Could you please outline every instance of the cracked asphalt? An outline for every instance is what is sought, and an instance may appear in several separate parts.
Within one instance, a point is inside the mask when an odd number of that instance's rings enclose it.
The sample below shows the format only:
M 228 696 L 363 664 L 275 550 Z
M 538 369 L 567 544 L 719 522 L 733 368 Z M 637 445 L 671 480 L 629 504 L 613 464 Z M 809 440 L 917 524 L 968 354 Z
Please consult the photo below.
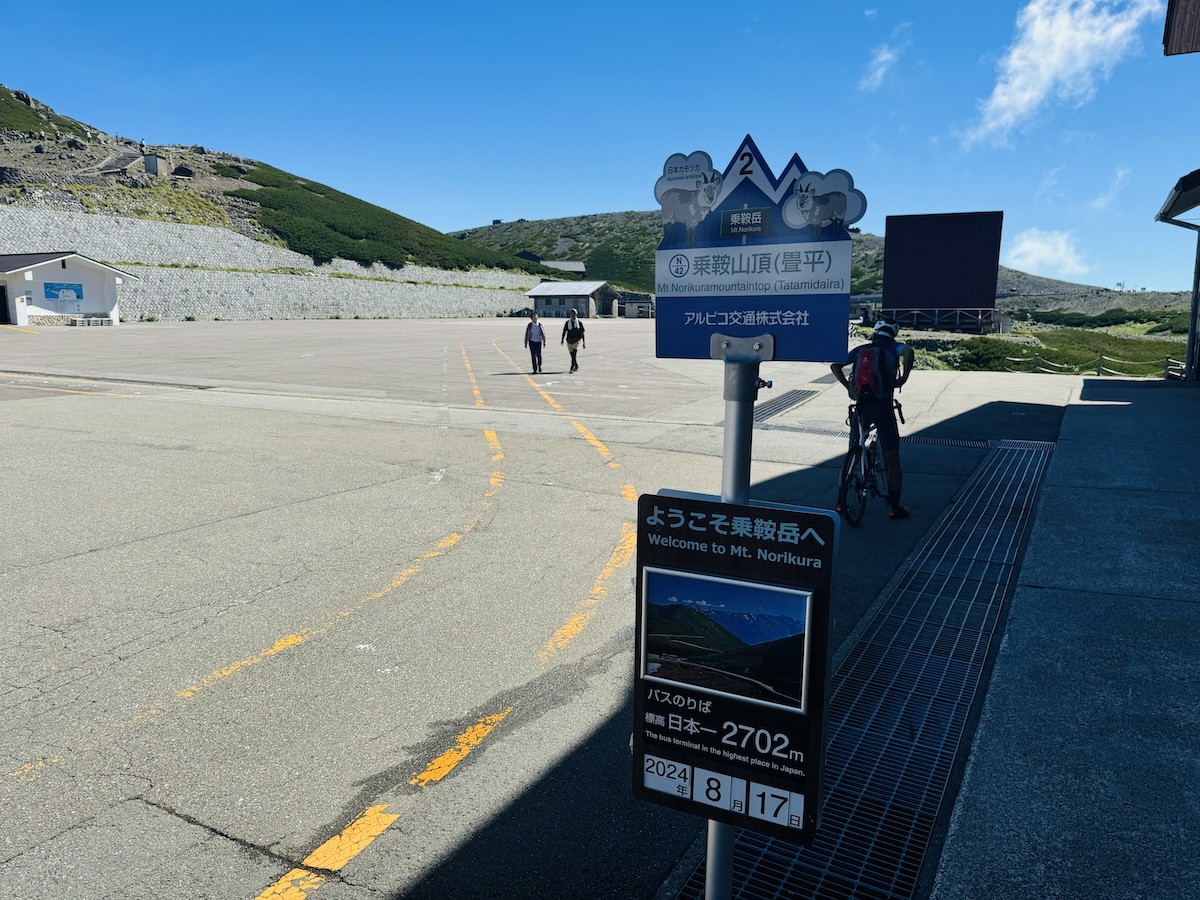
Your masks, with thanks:
M 567 350 L 550 345 L 543 375 L 530 376 L 520 320 L 153 323 L 94 329 L 0 330 L 0 441 L 11 463 L 0 490 L 6 528 L 0 548 L 0 898 L 169 898 L 592 897 L 664 896 L 703 836 L 704 821 L 634 800 L 629 792 L 634 561 L 629 550 L 638 494 L 665 488 L 720 493 L 724 375 L 720 362 L 655 359 L 653 321 L 591 321 L 579 373 L 567 375 Z M 982 456 L 982 449 L 929 444 L 905 452 L 912 521 L 887 523 L 882 506 L 839 547 L 832 645 L 837 650 Z M 820 363 L 764 363 L 763 377 L 816 395 L 755 432 L 752 497 L 826 508 L 833 503 L 846 401 Z M 908 429 L 1050 440 L 1076 382 L 1052 377 L 1011 389 L 1033 413 L 1005 422 L 970 417 L 996 393 L 960 372 L 913 378 Z

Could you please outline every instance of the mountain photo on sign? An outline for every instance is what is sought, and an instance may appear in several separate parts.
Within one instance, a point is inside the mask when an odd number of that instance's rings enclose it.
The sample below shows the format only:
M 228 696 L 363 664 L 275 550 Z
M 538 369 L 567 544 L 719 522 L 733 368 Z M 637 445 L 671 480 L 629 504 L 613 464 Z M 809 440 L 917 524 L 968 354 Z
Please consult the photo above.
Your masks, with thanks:
M 712 693 L 735 696 L 755 702 L 804 710 L 810 592 L 647 566 L 644 570 L 642 623 L 644 628 L 642 670 L 643 677 L 680 684 Z

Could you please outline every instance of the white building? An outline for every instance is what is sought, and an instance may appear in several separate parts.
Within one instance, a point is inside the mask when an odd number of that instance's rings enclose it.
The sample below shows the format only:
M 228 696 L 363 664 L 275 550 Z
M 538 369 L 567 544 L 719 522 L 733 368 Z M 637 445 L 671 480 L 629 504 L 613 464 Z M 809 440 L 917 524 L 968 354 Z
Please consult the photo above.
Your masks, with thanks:
M 116 325 L 119 321 L 118 288 L 125 278 L 136 277 L 108 265 L 73 252 L 53 252 L 17 254 L 0 254 L 0 323 L 19 326 L 66 324 L 75 324 L 77 320 L 99 320 Z
M 570 310 L 574 308 L 580 318 L 589 318 L 599 315 L 612 315 L 620 294 L 606 282 L 602 281 L 584 282 L 544 282 L 526 293 L 532 304 L 533 311 L 543 318 L 560 318 L 569 316 Z

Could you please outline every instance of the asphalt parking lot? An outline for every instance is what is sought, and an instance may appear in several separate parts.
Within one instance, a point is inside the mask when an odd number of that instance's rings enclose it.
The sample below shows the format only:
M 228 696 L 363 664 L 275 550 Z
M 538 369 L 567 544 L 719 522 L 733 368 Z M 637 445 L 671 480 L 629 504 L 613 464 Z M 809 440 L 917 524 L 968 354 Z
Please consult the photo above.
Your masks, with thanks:
M 550 345 L 543 375 L 531 376 L 519 320 L 496 320 L 155 323 L 100 329 L 0 329 L 0 438 L 12 464 L 0 492 L 8 526 L 0 558 L 0 772 L 0 895 L 26 898 L 319 896 L 653 897 L 694 847 L 705 823 L 628 796 L 633 635 L 632 546 L 637 496 L 666 488 L 720 494 L 724 408 L 720 362 L 655 359 L 652 320 L 591 322 L 579 373 L 569 374 L 566 349 Z M 830 649 L 840 655 L 884 588 L 979 465 L 990 439 L 1054 441 L 1080 378 L 918 372 L 905 390 L 905 499 L 914 517 L 891 523 L 878 503 L 858 530 L 843 529 L 837 553 Z M 847 400 L 821 363 L 764 363 L 765 399 L 794 390 L 796 400 L 755 429 L 751 497 L 821 509 L 833 505 Z

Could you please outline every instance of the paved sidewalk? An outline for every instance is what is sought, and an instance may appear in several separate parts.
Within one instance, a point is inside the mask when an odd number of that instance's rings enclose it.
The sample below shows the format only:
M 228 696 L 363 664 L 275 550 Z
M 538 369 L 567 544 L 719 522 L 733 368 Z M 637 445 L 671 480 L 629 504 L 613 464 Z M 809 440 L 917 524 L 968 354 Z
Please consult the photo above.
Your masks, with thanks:
M 1056 898 L 1160 898 L 1166 900 L 1200 897 L 1200 586 L 1200 493 L 1194 463 L 1200 438 L 1200 389 L 1182 384 L 1087 379 L 1079 399 L 1068 407 L 1042 492 L 1038 512 L 932 894 L 938 900 Z

